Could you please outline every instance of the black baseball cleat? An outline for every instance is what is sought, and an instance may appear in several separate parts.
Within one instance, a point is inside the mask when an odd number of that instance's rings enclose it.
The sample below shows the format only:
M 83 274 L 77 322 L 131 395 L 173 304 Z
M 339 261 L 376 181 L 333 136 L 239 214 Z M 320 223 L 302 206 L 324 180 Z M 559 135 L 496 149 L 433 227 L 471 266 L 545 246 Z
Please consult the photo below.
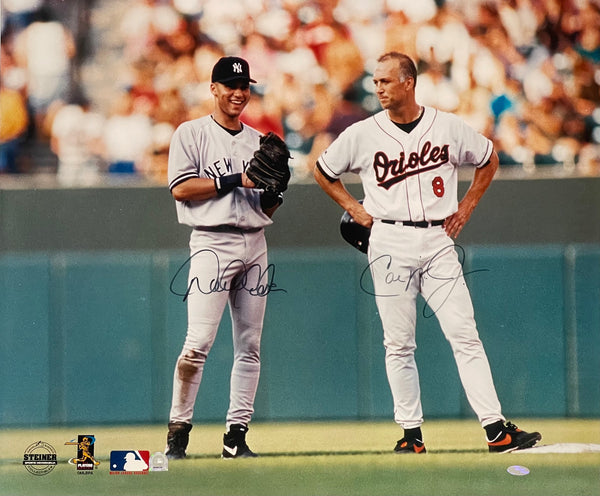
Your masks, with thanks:
M 539 432 L 534 432 L 530 433 L 523 431 L 510 422 L 503 423 L 499 421 L 500 432 L 492 439 L 486 436 L 489 452 L 500 453 L 506 453 L 518 450 L 530 448 L 543 438 Z
M 186 457 L 186 450 L 189 440 L 189 433 L 192 428 L 191 424 L 183 422 L 171 422 L 168 424 L 167 445 L 165 454 L 168 459 L 182 459 Z
M 248 428 L 247 426 L 240 424 L 234 424 L 229 427 L 229 432 L 225 433 L 223 437 L 223 446 L 222 457 L 223 459 L 244 458 L 250 458 L 259 457 L 248 446 L 245 439 Z
M 396 446 L 393 451 L 398 454 L 411 453 L 422 454 L 426 453 L 426 449 L 424 444 L 422 440 L 416 439 L 412 439 L 408 440 L 404 438 L 398 441 Z

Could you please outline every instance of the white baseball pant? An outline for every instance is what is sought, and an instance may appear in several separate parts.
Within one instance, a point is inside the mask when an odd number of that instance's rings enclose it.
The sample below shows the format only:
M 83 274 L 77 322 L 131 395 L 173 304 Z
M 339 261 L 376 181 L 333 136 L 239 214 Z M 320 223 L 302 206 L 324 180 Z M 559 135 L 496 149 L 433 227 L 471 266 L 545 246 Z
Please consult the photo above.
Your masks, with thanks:
M 215 339 L 225 306 L 229 303 L 232 326 L 234 359 L 230 379 L 230 400 L 226 420 L 227 427 L 235 423 L 248 424 L 254 411 L 254 402 L 260 374 L 260 343 L 266 304 L 266 295 L 257 295 L 251 289 L 261 282 L 259 274 L 267 269 L 267 248 L 263 229 L 253 232 L 234 230 L 218 232 L 197 229 L 191 234 L 190 245 L 191 260 L 188 281 L 189 293 L 187 298 L 188 326 L 185 342 L 175 368 L 170 421 L 191 423 L 197 394 L 201 382 L 204 365 Z
M 395 421 L 406 429 L 418 427 L 424 422 L 420 394 L 419 377 L 414 355 L 416 348 L 415 336 L 417 316 L 416 310 L 417 294 L 421 292 L 431 311 L 436 315 L 442 330 L 452 349 L 461 381 L 469 402 L 483 426 L 504 419 L 494 385 L 487 357 L 477 331 L 471 299 L 453 243 L 442 227 L 417 228 L 400 224 L 386 224 L 376 221 L 373 226 L 370 239 L 369 260 L 377 304 L 384 330 L 384 338 L 386 370 L 393 398 Z

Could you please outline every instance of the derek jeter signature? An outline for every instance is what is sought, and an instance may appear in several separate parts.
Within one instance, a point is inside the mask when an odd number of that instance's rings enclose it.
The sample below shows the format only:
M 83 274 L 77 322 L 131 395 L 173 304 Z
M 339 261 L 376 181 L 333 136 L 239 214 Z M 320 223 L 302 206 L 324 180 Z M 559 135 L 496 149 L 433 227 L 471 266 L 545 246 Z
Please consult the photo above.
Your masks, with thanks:
M 288 292 L 284 289 L 278 288 L 274 281 L 275 275 L 275 265 L 269 264 L 264 270 L 259 264 L 246 265 L 241 259 L 236 259 L 221 267 L 221 263 L 216 252 L 210 249 L 203 249 L 192 254 L 176 272 L 170 284 L 170 291 L 177 296 L 181 296 L 185 302 L 189 296 L 197 292 L 207 295 L 220 292 L 234 292 L 245 291 L 253 296 L 264 297 L 273 292 Z M 191 265 L 192 259 L 201 259 L 202 266 L 213 267 L 212 271 L 208 271 L 200 277 L 192 274 L 187 279 L 184 269 Z M 185 292 L 176 289 L 177 286 L 181 287 L 184 283 L 181 279 L 185 280 Z M 235 306 L 235 296 L 233 302 Z

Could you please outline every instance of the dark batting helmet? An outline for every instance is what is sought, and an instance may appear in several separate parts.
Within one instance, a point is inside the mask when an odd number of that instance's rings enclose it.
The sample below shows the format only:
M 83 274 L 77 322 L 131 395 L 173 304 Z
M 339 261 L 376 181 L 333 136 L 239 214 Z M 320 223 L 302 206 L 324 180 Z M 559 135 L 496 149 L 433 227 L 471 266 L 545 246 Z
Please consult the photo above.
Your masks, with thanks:
M 369 241 L 371 230 L 355 222 L 348 212 L 344 211 L 340 221 L 340 232 L 344 240 L 363 253 L 367 253 L 368 249 Z M 362 205 L 362 200 L 360 202 Z

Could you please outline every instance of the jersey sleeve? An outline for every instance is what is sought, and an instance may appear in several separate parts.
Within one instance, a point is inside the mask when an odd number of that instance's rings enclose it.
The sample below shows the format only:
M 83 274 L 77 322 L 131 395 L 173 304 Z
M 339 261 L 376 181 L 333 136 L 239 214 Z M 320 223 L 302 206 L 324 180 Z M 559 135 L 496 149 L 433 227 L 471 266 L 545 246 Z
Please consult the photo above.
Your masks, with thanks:
M 493 151 L 493 145 L 492 141 L 475 130 L 460 118 L 453 116 L 456 122 L 454 128 L 457 132 L 456 137 L 459 144 L 457 161 L 459 165 L 473 165 L 478 168 L 485 166 L 488 162 Z
M 353 155 L 355 151 L 353 145 L 356 141 L 355 137 L 357 125 L 356 123 L 342 132 L 329 146 L 321 155 L 318 160 L 318 166 L 322 173 L 327 176 L 330 180 L 337 180 L 344 172 L 356 172 L 353 168 Z
M 194 128 L 187 123 L 183 123 L 177 128 L 172 137 L 169 150 L 168 165 L 168 186 L 170 191 L 179 184 L 191 178 L 195 178 L 199 177 L 199 154 L 197 144 L 197 138 L 194 132 Z

